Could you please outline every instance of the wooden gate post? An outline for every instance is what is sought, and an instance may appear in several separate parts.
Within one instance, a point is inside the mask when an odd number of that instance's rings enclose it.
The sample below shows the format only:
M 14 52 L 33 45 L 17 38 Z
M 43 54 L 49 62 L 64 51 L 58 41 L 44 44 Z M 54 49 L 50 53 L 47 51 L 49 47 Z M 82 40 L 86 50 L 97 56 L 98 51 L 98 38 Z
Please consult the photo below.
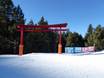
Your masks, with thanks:
M 58 50 L 58 54 L 61 54 L 62 52 L 62 34 L 60 30 L 59 32 L 59 39 Z M 61 29 L 61 28 L 60 27 L 60 29 Z
M 19 50 L 19 54 L 20 56 L 23 55 L 24 46 L 23 42 L 24 36 L 24 31 L 22 26 L 21 28 L 20 31 L 21 29 L 20 34 L 20 41 Z

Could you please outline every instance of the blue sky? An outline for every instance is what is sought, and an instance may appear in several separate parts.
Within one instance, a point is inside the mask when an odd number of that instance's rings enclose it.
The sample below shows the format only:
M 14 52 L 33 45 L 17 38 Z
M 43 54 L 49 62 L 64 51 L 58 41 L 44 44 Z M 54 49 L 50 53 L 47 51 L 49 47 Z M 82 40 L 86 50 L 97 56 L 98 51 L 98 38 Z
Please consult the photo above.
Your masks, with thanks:
M 86 32 L 89 24 L 91 24 L 95 27 L 99 24 L 103 25 L 104 27 L 104 0 L 13 0 L 14 4 L 17 5 L 19 4 L 20 5 L 22 9 L 24 14 L 27 21 L 27 22 L 31 19 L 33 19 L 36 24 L 39 20 L 41 16 L 44 16 L 46 20 L 47 20 L 49 24 L 54 24 L 63 23 L 67 22 L 68 24 L 68 28 L 73 32 L 77 32 L 83 35 L 83 37 Z

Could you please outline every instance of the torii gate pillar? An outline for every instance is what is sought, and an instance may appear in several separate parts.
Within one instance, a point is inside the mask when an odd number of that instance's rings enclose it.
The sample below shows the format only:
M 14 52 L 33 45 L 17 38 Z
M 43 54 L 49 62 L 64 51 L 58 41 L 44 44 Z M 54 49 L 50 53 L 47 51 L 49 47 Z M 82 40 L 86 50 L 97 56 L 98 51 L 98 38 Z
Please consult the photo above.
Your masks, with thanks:
M 20 41 L 19 50 L 19 54 L 20 56 L 23 55 L 24 46 L 23 42 L 24 38 L 23 40 L 24 36 L 23 38 L 24 34 L 24 28 L 22 26 L 20 33 Z
M 62 52 L 62 34 L 60 30 L 59 32 L 59 38 L 58 49 L 58 54 L 61 54 Z M 61 28 L 60 27 L 60 29 L 61 29 Z

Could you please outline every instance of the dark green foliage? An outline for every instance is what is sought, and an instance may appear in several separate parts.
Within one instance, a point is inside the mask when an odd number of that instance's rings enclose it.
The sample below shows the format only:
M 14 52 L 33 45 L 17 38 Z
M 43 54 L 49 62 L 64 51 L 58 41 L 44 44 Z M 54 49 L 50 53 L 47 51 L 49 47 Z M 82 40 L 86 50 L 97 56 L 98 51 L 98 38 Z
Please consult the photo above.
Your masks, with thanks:
M 18 24 L 24 24 L 25 20 L 24 22 L 24 14 L 23 14 L 21 9 L 20 6 L 16 6 L 18 7 L 14 6 L 14 5 L 12 1 L 13 0 L 0 0 L 0 53 L 14 53 L 12 54 L 17 53 L 17 46 L 19 42 L 19 35 L 16 30 L 17 30 L 16 27 Z
M 94 29 L 91 23 L 88 28 L 87 32 L 85 36 L 85 46 L 93 46 L 94 44 L 94 39 L 93 41 L 94 37 Z
M 74 33 L 70 32 L 68 32 L 68 36 L 66 38 L 66 42 L 67 40 L 66 45 L 66 46 L 73 47 L 83 47 L 84 45 L 84 40 L 82 36 L 75 32 Z
M 56 43 L 57 39 L 56 41 L 57 35 L 56 34 L 52 32 L 47 32 L 49 33 L 45 32 L 31 32 L 33 33 L 29 32 L 31 33 L 25 33 L 25 52 L 56 52 L 57 48 L 56 50 L 57 41 Z M 49 24 L 47 23 L 49 22 L 45 21 L 44 17 L 41 17 L 40 21 L 39 21 L 37 26 L 40 25 L 44 25 L 42 26 L 47 25 Z M 28 25 L 34 25 L 34 23 L 31 19 L 30 22 L 29 21 Z M 45 30 L 42 28 L 38 29 L 41 30 Z M 34 29 L 34 30 L 38 30 L 36 29 L 38 28 Z M 44 29 L 47 30 L 49 29 Z
M 65 52 L 66 42 L 66 34 L 67 33 L 63 32 L 62 37 L 62 52 Z
M 38 25 L 48 25 L 48 22 L 44 19 L 43 15 L 38 23 Z
M 93 28 L 92 24 L 89 24 L 89 26 L 86 34 L 84 38 L 82 36 L 75 32 L 74 33 L 70 32 L 67 32 L 66 35 L 66 46 L 73 47 L 82 47 L 87 46 L 85 47 L 90 46 L 95 46 L 96 51 L 99 51 L 104 49 L 104 43 L 103 45 L 104 41 L 104 27 L 103 27 L 100 25 L 99 25 L 95 28 Z
M 90 24 L 88 30 L 88 31 L 85 36 L 85 42 L 86 46 L 95 46 L 95 47 L 97 51 L 102 50 L 104 49 L 104 43 L 103 45 L 104 41 L 104 27 L 103 27 L 100 25 L 99 24 L 96 28 L 92 28 L 94 27 Z
M 31 19 L 27 25 L 34 25 L 34 21 Z
M 46 32 L 42 33 L 41 33 L 40 37 L 41 41 L 40 39 L 41 42 L 37 43 L 41 45 L 39 48 L 41 48 L 39 49 L 44 51 L 42 52 L 56 52 L 57 48 L 56 50 L 57 41 L 56 43 L 57 39 L 57 34 L 56 34 L 52 32 L 47 32 L 49 33 Z M 38 25 L 48 25 L 48 22 L 44 19 L 43 15 L 38 23 Z M 47 30 L 48 30 L 48 29 L 47 28 Z M 43 43 L 43 44 L 42 45 L 42 43 Z
M 101 25 L 98 25 L 95 30 L 94 35 L 94 41 L 96 48 L 96 50 L 100 50 L 104 49 L 104 43 L 103 45 L 104 41 L 104 27 L 101 27 Z

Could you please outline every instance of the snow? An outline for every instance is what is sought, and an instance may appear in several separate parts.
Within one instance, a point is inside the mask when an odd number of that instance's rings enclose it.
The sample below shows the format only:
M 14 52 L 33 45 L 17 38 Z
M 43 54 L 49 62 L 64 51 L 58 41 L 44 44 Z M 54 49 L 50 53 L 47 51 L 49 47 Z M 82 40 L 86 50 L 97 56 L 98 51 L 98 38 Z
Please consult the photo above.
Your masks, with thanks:
M 63 54 L 41 53 L 35 53 L 27 54 L 22 56 L 14 55 L 0 55 L 0 78 L 104 78 L 104 51 L 100 52 L 96 52 L 83 54 Z

